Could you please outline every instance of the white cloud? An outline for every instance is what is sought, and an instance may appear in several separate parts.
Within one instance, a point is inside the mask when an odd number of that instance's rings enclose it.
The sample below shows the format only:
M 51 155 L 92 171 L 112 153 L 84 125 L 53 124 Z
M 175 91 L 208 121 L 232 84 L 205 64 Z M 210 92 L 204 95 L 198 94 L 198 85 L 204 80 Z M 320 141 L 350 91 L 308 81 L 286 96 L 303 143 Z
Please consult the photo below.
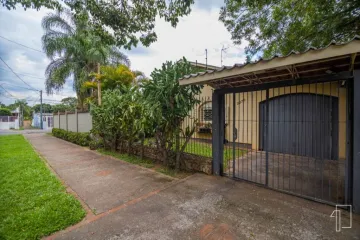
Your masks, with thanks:
M 235 63 L 243 62 L 245 60 L 244 53 L 244 46 L 238 46 L 234 47 L 231 40 L 231 36 L 222 23 L 218 20 L 219 12 L 219 8 L 208 10 L 202 10 L 195 7 L 190 15 L 182 18 L 176 28 L 172 28 L 170 24 L 161 19 L 157 18 L 155 30 L 158 36 L 158 40 L 149 47 L 150 54 L 145 55 L 131 54 L 131 50 L 128 54 L 132 62 L 132 68 L 142 70 L 146 75 L 150 74 L 154 67 L 160 67 L 162 63 L 168 60 L 176 61 L 184 56 L 189 60 L 205 63 L 205 49 L 208 49 L 208 64 L 220 66 L 221 62 L 221 49 L 223 45 L 228 48 L 224 54 L 223 61 L 223 65 L 232 65 Z
M 157 18 L 155 30 L 158 36 L 158 40 L 146 49 L 139 47 L 132 51 L 126 51 L 132 63 L 132 68 L 138 70 L 143 71 L 148 77 L 153 69 L 161 67 L 161 64 L 168 60 L 174 61 L 178 60 L 184 56 L 189 60 L 205 63 L 205 49 L 208 49 L 208 64 L 219 66 L 221 61 L 220 57 L 221 53 L 221 49 L 223 45 L 227 48 L 226 52 L 223 57 L 223 65 L 231 65 L 244 62 L 245 58 L 244 53 L 244 45 L 234 47 L 231 40 L 231 36 L 222 23 L 218 20 L 220 7 L 223 1 L 217 0 L 203 1 L 194 5 L 190 15 L 181 18 L 176 28 L 172 28 L 170 24 L 161 19 Z M 0 10 L 0 35 L 33 48 L 41 50 L 41 37 L 43 33 L 41 26 L 42 17 L 46 15 L 49 11 L 44 9 L 39 11 L 31 10 L 25 11 L 21 9 L 8 11 L 4 8 Z M 32 86 L 38 89 L 44 89 L 44 78 L 44 71 L 49 61 L 44 54 L 34 51 L 12 43 L 0 38 L 0 55 L 16 72 L 29 74 L 39 78 L 33 78 L 26 76 L 20 76 Z M 7 67 L 0 63 L 0 84 L 6 82 L 10 83 L 14 85 L 24 86 L 25 85 L 10 72 L 3 70 Z M 38 93 L 25 90 L 7 85 L 3 85 L 14 95 L 22 98 L 25 97 L 37 98 Z M 65 85 L 61 95 L 71 96 L 75 95 L 71 87 L 71 82 Z M 53 99 L 60 100 L 64 96 L 46 96 L 45 94 L 44 99 Z M 0 96 L 0 101 L 7 103 L 14 101 Z
M 0 11 L 0 36 L 22 44 L 35 49 L 41 50 L 41 37 L 43 33 L 41 22 L 42 18 L 50 11 L 42 8 L 40 11 L 30 10 L 25 11 L 21 8 L 9 11 L 3 8 Z M 44 91 L 44 85 L 45 79 L 44 75 L 45 69 L 49 61 L 45 54 L 29 49 L 0 38 L 0 56 L 16 73 L 20 73 L 20 77 L 31 86 L 36 89 Z M 32 100 L 39 100 L 39 92 L 27 90 L 28 86 L 15 76 L 7 67 L 4 63 L 0 62 L 0 84 L 12 95 L 20 99 L 24 98 Z M 43 99 L 55 100 L 60 100 L 67 96 L 76 96 L 72 89 L 67 84 L 59 95 L 48 96 L 43 93 Z M 0 101 L 6 104 L 14 102 L 14 99 L 10 99 L 8 93 L 1 89 Z M 34 101 L 29 101 L 30 105 L 34 104 Z M 27 75 L 22 75 L 22 73 Z

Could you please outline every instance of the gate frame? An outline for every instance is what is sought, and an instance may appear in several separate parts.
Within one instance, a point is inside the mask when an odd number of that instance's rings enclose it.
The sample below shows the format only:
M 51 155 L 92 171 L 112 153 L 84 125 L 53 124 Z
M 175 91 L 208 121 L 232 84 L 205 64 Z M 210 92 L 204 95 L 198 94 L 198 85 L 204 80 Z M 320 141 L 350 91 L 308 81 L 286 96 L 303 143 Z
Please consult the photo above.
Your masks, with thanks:
M 329 76 L 317 78 L 316 77 L 308 78 L 300 78 L 291 80 L 272 82 L 240 87 L 231 88 L 215 89 L 212 96 L 213 117 L 212 122 L 213 132 L 212 136 L 213 168 L 213 174 L 223 176 L 223 156 L 224 148 L 223 141 L 224 137 L 225 111 L 225 94 L 254 91 L 266 90 L 266 99 L 268 99 L 268 89 L 306 84 L 331 82 L 334 81 L 348 80 L 347 89 L 347 114 L 346 119 L 347 123 L 346 146 L 345 175 L 345 204 L 352 204 L 354 213 L 360 213 L 360 124 L 355 124 L 360 122 L 360 70 L 348 71 L 333 74 L 329 74 Z M 307 197 L 273 188 L 270 189 L 274 190 L 284 192 L 304 198 L 334 205 L 333 203 Z M 268 162 L 268 153 L 267 144 L 265 144 L 266 158 L 266 167 Z M 266 184 L 262 186 L 268 187 L 268 171 L 266 171 Z

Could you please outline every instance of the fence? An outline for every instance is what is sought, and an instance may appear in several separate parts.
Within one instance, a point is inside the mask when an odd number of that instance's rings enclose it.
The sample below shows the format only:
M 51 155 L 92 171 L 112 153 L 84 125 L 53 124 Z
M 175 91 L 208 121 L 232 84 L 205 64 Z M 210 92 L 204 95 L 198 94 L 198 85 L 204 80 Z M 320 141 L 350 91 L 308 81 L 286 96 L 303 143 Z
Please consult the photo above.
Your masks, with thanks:
M 264 185 L 271 188 L 308 198 L 330 203 L 343 204 L 345 200 L 345 166 L 347 151 L 347 127 L 347 98 L 348 86 L 345 81 L 334 81 L 330 82 L 317 82 L 292 86 L 270 87 L 264 90 L 252 91 L 241 91 L 224 94 L 224 105 L 225 137 L 231 144 L 224 145 L 224 151 L 232 152 L 232 157 L 224 160 L 223 166 L 224 174 L 230 177 L 249 181 Z
M 19 124 L 18 117 L 16 116 L 0 116 L 0 129 L 19 129 Z
M 69 131 L 76 132 L 89 132 L 92 128 L 92 118 L 89 112 L 80 112 L 76 111 L 71 113 L 69 112 L 62 113 L 58 112 L 53 114 L 53 119 L 54 123 L 53 127 Z
M 207 89 L 203 89 L 201 96 L 198 98 L 198 102 L 189 113 L 189 114 L 184 120 L 182 124 L 182 128 L 183 132 L 189 131 L 193 131 L 193 134 L 186 147 L 184 152 L 209 158 L 212 158 L 212 110 L 211 91 L 207 91 Z

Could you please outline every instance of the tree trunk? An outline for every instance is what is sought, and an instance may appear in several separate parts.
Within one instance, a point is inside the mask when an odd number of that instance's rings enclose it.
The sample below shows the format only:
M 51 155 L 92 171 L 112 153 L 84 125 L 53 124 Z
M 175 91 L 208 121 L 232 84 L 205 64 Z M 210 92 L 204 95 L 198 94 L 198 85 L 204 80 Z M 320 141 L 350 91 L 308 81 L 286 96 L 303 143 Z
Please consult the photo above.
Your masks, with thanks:
M 144 148 L 145 134 L 142 134 L 141 139 L 141 154 L 140 152 L 141 159 L 143 159 L 144 153 Z
M 179 127 L 176 131 L 175 148 L 175 169 L 178 171 L 180 168 L 180 153 L 181 155 L 180 148 L 180 134 Z
M 164 149 L 163 150 L 163 154 L 162 155 L 163 159 L 161 160 L 163 160 L 163 164 L 164 166 L 168 166 L 168 156 L 166 148 Z
M 128 150 L 128 154 L 131 154 L 132 150 L 131 152 L 132 141 L 130 138 L 128 141 L 128 147 L 127 145 Z

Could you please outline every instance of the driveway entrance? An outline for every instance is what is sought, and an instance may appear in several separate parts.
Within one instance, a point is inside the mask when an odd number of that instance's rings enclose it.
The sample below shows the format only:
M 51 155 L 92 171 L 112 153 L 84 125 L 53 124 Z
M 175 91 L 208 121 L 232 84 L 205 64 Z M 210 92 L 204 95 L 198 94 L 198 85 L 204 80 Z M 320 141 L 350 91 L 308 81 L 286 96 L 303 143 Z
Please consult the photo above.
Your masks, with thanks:
M 227 175 L 238 179 L 242 179 L 264 185 L 266 185 L 266 178 L 268 178 L 268 187 L 294 194 L 301 196 L 328 202 L 344 202 L 344 177 L 345 170 L 344 161 L 328 160 L 324 160 L 308 157 L 278 153 L 268 152 L 268 172 L 266 172 L 266 153 L 263 151 L 251 151 L 236 160 L 234 169 L 232 160 L 227 164 L 228 168 L 223 172 Z
M 267 187 L 304 197 L 333 204 L 342 204 L 346 203 L 345 194 L 345 167 L 347 147 L 346 141 L 347 137 L 346 129 L 351 125 L 347 123 L 346 111 L 347 107 L 347 88 L 342 86 L 342 81 L 331 81 L 319 82 L 315 81 L 310 84 L 301 84 L 293 86 L 276 87 L 276 84 L 263 90 L 238 92 L 225 94 L 225 125 L 228 126 L 225 134 L 231 143 L 223 147 L 228 151 L 233 151 L 233 157 L 224 166 L 224 174 L 232 178 L 241 179 L 261 184 Z M 238 146 L 246 146 L 242 150 L 248 154 L 237 159 Z

